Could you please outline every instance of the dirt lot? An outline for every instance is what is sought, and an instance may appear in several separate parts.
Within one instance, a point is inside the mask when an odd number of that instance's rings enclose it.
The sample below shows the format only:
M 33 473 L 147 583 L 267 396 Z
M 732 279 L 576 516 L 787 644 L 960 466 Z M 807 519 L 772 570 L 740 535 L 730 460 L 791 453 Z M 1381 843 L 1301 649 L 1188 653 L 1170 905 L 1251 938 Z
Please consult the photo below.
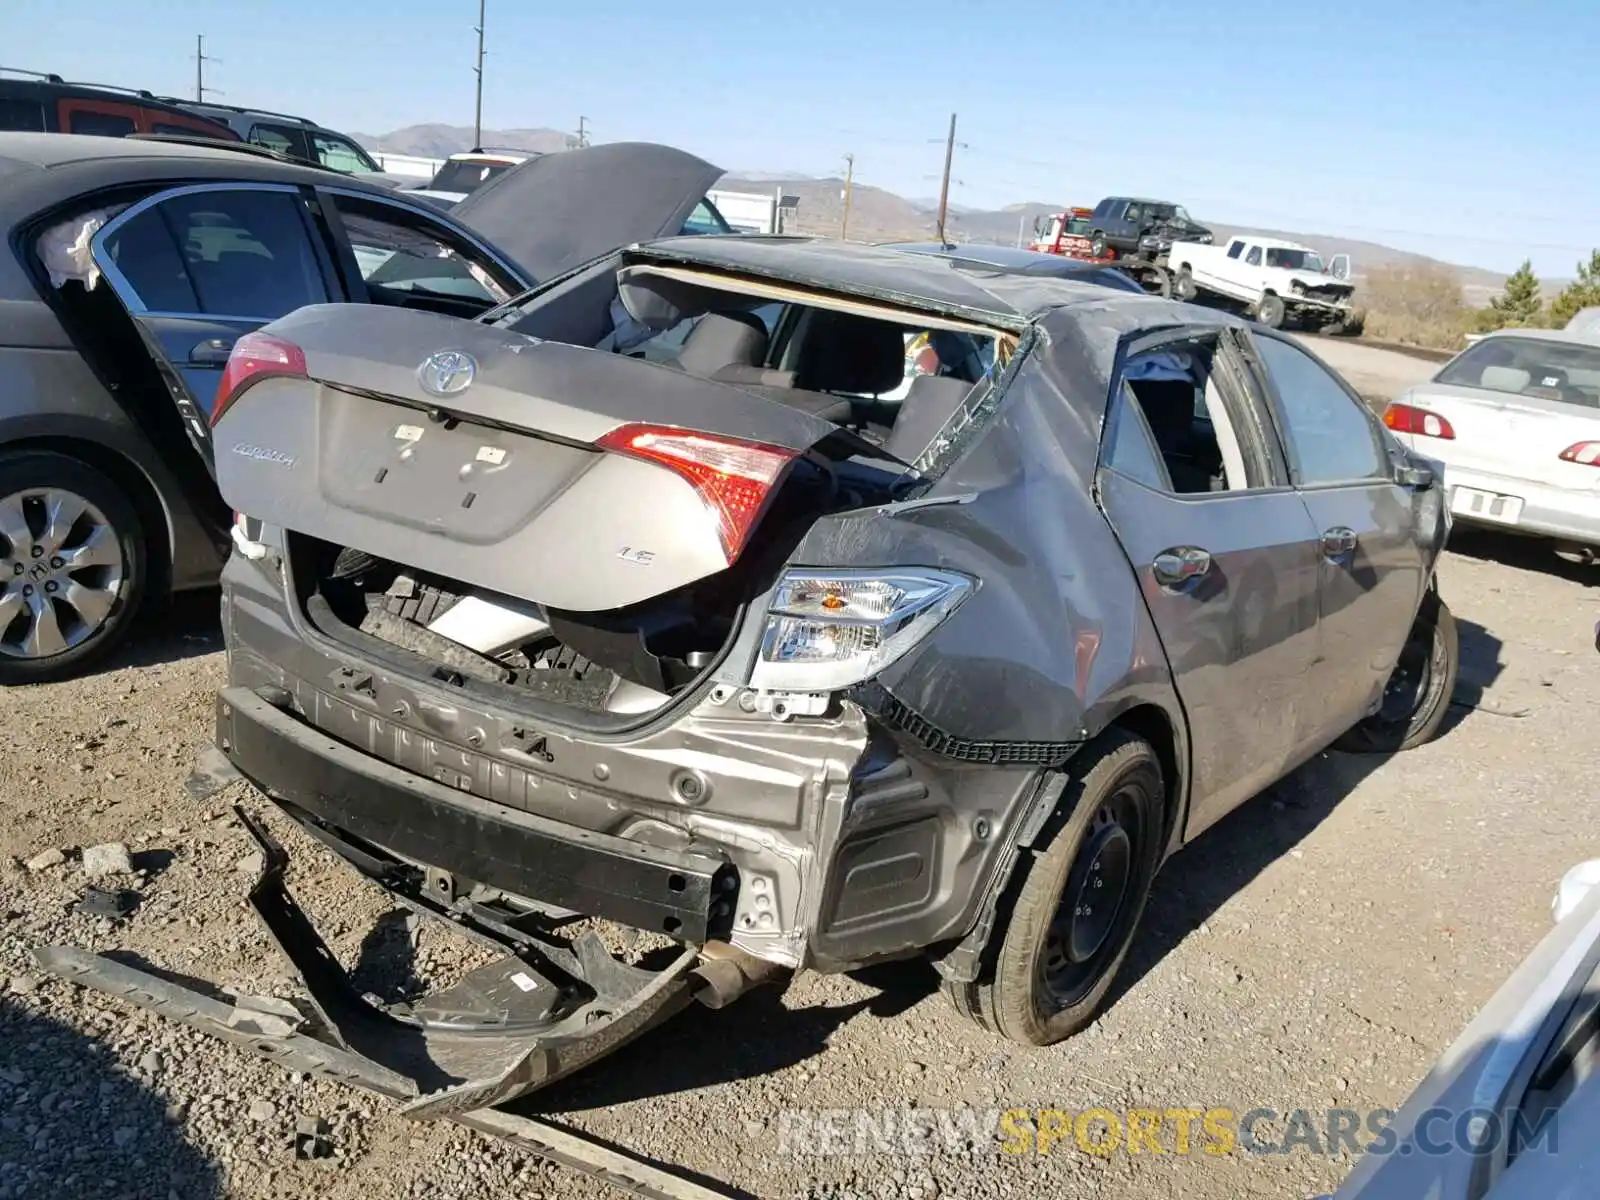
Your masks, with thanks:
M 1536 547 L 1482 538 L 1459 540 L 1441 575 L 1464 638 L 1463 705 L 1442 741 L 1388 762 L 1327 754 L 1223 822 L 1165 867 L 1120 997 L 1088 1034 L 1049 1051 L 1022 1051 L 962 1024 L 936 994 L 931 971 L 909 963 L 842 978 L 799 977 L 784 993 L 753 994 L 722 1014 L 696 1010 L 595 1070 L 539 1096 L 535 1111 L 761 1197 L 974 1197 L 1025 1194 L 1299 1200 L 1337 1184 L 1350 1160 L 1310 1153 L 1205 1155 L 1145 1152 L 1094 1157 L 1062 1141 L 1049 1156 L 999 1154 L 988 1136 L 966 1154 L 936 1131 L 934 1153 L 887 1152 L 867 1139 L 860 1154 L 814 1154 L 781 1139 L 823 1109 L 1195 1108 L 1395 1107 L 1546 928 L 1552 887 L 1569 864 L 1600 853 L 1594 810 L 1592 712 L 1600 697 L 1600 667 L 1592 647 L 1600 573 L 1566 566 Z M 182 603 L 120 664 L 80 682 L 0 694 L 0 784 L 11 814 L 0 833 L 0 1197 L 316 1197 L 320 1200 L 616 1195 L 599 1185 L 448 1127 L 411 1125 L 355 1092 L 292 1075 L 219 1043 L 40 975 L 29 949 L 48 941 L 135 953 L 160 966 L 256 994 L 288 986 L 281 966 L 244 904 L 251 847 L 227 808 L 255 801 L 241 785 L 199 800 L 183 787 L 195 755 L 209 740 L 213 691 L 223 676 L 212 596 Z M 273 821 L 295 855 L 294 887 L 342 958 L 376 992 L 451 972 L 467 955 L 449 934 L 389 919 L 367 935 L 388 906 L 303 838 Z M 85 884 L 81 848 L 124 841 L 141 876 L 112 880 L 143 895 L 135 915 L 118 925 L 74 911 Z M 296 1118 L 310 1115 L 331 1123 L 334 1158 L 297 1162 L 289 1143 Z
M 962 1025 L 935 994 L 929 971 L 907 964 L 848 978 L 799 977 L 783 995 L 754 995 L 722 1014 L 696 1011 L 603 1067 L 541 1097 L 545 1112 L 761 1196 L 983 1196 L 1048 1185 L 1056 1195 L 1302 1198 L 1339 1180 L 1349 1163 L 1301 1152 L 1286 1156 L 1087 1155 L 1063 1145 L 1046 1158 L 977 1153 L 810 1155 L 778 1146 L 782 1110 L 922 1106 L 1323 1108 L 1396 1105 L 1546 927 L 1552 886 L 1568 864 L 1600 853 L 1589 750 L 1600 674 L 1590 642 L 1599 607 L 1588 576 L 1533 549 L 1479 538 L 1447 558 L 1442 583 L 1462 625 L 1467 677 L 1483 696 L 1437 744 L 1388 762 L 1327 755 L 1223 822 L 1165 868 L 1123 996 L 1085 1037 L 1045 1052 L 1016 1050 Z M 224 813 L 243 787 L 198 802 L 183 787 L 223 671 L 207 600 L 186 605 L 144 643 L 139 659 L 81 682 L 0 695 L 1 768 L 11 816 L 0 838 L 5 861 L 65 849 L 67 862 L 34 870 L 11 861 L 0 882 L 0 1136 L 0 1197 L 215 1195 L 377 1200 L 401 1196 L 608 1195 L 601 1187 L 446 1128 L 412 1126 L 352 1092 L 292 1076 L 218 1043 L 38 976 L 27 949 L 45 940 L 134 951 L 163 966 L 254 992 L 282 985 L 281 969 L 243 904 L 247 841 Z M 296 887 L 347 962 L 384 960 L 364 931 L 385 905 L 298 837 Z M 145 900 L 130 921 L 115 927 L 71 911 L 85 881 L 75 850 L 114 839 L 130 844 Z M 296 1162 L 286 1142 L 296 1116 L 329 1118 L 339 1156 L 324 1162 Z M 446 969 L 458 953 L 444 933 L 422 930 L 419 974 Z

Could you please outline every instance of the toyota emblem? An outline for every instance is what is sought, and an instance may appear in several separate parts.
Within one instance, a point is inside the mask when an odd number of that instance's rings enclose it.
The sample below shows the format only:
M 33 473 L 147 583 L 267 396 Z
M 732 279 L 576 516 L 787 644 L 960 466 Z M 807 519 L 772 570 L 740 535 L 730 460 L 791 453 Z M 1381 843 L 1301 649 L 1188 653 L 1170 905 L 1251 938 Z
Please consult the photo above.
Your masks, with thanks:
M 471 385 L 475 377 L 477 365 L 472 356 L 462 351 L 442 351 L 430 355 L 420 366 L 417 373 L 420 384 L 424 390 L 433 395 L 443 397 L 459 394 Z

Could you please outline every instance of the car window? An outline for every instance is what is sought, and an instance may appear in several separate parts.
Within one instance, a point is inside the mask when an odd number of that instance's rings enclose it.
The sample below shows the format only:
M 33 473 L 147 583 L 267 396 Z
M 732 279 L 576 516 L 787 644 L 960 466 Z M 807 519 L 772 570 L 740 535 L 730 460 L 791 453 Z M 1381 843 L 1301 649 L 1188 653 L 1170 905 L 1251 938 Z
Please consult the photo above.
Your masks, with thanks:
M 1363 406 L 1317 361 L 1292 343 L 1276 338 L 1258 337 L 1256 348 L 1278 398 L 1279 421 L 1295 484 L 1316 485 L 1375 478 L 1384 475 L 1384 460 L 1373 419 Z
M 1120 402 L 1105 460 L 1107 467 L 1155 490 L 1171 492 L 1173 488 L 1141 411 L 1128 386 L 1125 382 L 1121 387 Z
M 498 304 L 508 300 L 522 285 L 517 281 L 502 277 L 498 267 L 476 255 L 467 254 L 421 216 L 411 216 L 385 205 L 369 204 L 340 195 L 334 198 L 362 275 L 368 287 L 394 291 L 428 293 Z
M 77 134 L 120 137 L 128 136 L 136 132 L 136 121 L 130 116 L 118 114 L 74 109 L 69 114 L 68 131 Z
M 681 231 L 684 235 L 709 235 L 730 232 L 730 229 L 721 215 L 707 200 L 702 199 L 686 220 Z
M 302 211 L 302 200 L 294 193 L 242 189 L 184 194 L 170 198 L 134 216 L 107 238 L 107 253 L 142 302 L 152 311 L 274 319 L 301 307 L 330 300 Z
M 0 130 L 13 131 L 46 132 L 45 111 L 43 105 L 36 101 L 0 98 Z
M 1116 403 L 1139 411 L 1148 445 L 1121 445 L 1123 427 L 1142 424 L 1118 414 L 1113 443 L 1106 448 L 1107 465 L 1139 481 L 1177 495 L 1247 491 L 1270 484 L 1269 474 L 1255 453 L 1248 453 L 1239 436 L 1234 418 L 1249 400 L 1238 395 L 1226 373 L 1215 370 L 1222 347 L 1216 334 L 1181 338 L 1131 355 L 1122 370 Z M 1160 470 L 1143 460 L 1153 453 Z
M 1439 371 L 1435 382 L 1482 389 L 1512 395 L 1528 395 L 1591 409 L 1600 408 L 1600 347 L 1590 344 L 1505 335 L 1487 338 L 1468 348 Z
M 1131 222 L 1138 221 L 1143 219 L 1143 210 L 1138 204 L 1130 204 L 1127 208 L 1125 215 L 1125 219 Z
M 490 181 L 510 171 L 516 164 L 500 161 L 464 160 L 447 160 L 441 167 L 427 186 L 431 190 L 469 194 Z
M 311 132 L 309 136 L 315 158 L 322 166 L 348 174 L 371 173 L 375 168 L 356 145 L 347 139 L 321 132 Z
M 1251 246 L 1246 257 L 1247 264 L 1252 265 L 1260 265 L 1262 261 L 1262 250 L 1260 246 Z
M 296 147 L 296 142 L 287 132 L 268 126 L 258 124 L 251 127 L 248 139 L 251 143 L 291 157 L 301 157 L 301 151 Z
M 1231 259 L 1238 259 L 1244 247 L 1243 241 L 1235 241 L 1231 243 L 1226 256 Z

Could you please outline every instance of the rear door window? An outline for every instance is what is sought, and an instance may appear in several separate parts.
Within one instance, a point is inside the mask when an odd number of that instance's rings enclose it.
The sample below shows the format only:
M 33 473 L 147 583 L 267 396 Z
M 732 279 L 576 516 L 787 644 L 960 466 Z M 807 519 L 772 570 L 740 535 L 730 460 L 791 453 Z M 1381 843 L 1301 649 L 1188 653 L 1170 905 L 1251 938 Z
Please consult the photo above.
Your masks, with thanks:
M 429 294 L 493 304 L 503 303 L 525 286 L 507 273 L 501 266 L 421 214 L 387 204 L 370 202 L 343 195 L 332 197 L 354 253 L 359 270 L 368 288 L 397 293 Z
M 310 156 L 303 132 L 272 125 L 256 124 L 251 127 L 247 140 L 253 143 L 287 156 L 303 160 L 309 160 Z
M 151 311 L 271 320 L 307 305 L 331 300 L 300 197 L 293 191 L 238 189 L 179 194 L 133 217 L 107 241 L 108 255 L 142 303 Z
M 375 166 L 354 143 L 346 139 L 322 132 L 312 132 L 308 135 L 315 160 L 323 166 L 347 174 L 370 173 L 376 170 Z
M 0 130 L 11 131 L 46 132 L 45 110 L 42 104 L 34 100 L 0 98 Z
M 1259 246 L 1251 246 L 1246 257 L 1246 261 L 1248 265 L 1260 265 L 1262 261 L 1262 248 Z
M 684 223 L 681 232 L 686 235 L 709 235 L 731 232 L 730 228 L 717 209 L 707 199 L 701 199 Z

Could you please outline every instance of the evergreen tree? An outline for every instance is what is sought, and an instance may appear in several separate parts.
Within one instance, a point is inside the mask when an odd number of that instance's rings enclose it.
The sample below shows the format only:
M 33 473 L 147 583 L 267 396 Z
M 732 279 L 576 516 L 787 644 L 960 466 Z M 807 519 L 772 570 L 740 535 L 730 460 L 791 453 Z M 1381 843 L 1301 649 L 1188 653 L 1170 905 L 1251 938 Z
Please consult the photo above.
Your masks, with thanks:
M 1504 293 L 1490 301 L 1490 308 L 1498 319 L 1500 326 L 1526 326 L 1535 322 L 1542 307 L 1539 282 L 1531 267 L 1531 261 L 1527 260 L 1506 280 Z
M 1587 263 L 1580 262 L 1577 266 L 1577 278 L 1552 301 L 1549 314 L 1552 328 L 1563 328 L 1578 311 L 1586 307 L 1600 305 L 1600 250 L 1595 250 Z

